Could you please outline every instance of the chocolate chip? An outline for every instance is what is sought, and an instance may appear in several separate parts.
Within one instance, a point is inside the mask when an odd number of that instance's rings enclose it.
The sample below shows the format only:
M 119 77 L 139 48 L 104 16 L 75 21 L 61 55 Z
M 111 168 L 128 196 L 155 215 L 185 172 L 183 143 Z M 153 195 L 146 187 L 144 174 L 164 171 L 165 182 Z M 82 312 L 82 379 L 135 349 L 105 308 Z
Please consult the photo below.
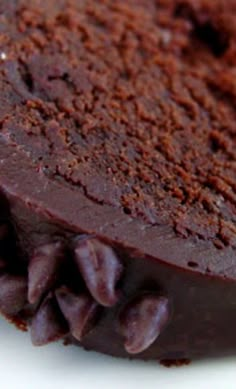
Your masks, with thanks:
M 60 308 L 64 316 L 69 324 L 71 334 L 79 341 L 94 327 L 97 318 L 101 307 L 94 301 L 92 297 L 87 294 L 82 294 L 78 295 L 74 293 L 66 287 L 62 287 L 56 291 L 56 297 Z
M 147 349 L 157 338 L 167 323 L 170 315 L 168 299 L 166 297 L 149 294 L 137 297 L 126 306 L 121 313 L 119 320 L 120 328 L 122 334 L 125 338 L 125 349 L 130 354 L 137 354 Z
M 65 336 L 68 332 L 68 327 L 66 321 L 61 313 L 59 308 L 55 297 L 50 293 L 45 299 L 41 305 L 33 318 L 30 329 L 32 342 L 35 345 L 40 346 L 60 339 Z
M 22 310 L 25 305 L 27 301 L 27 281 L 26 277 L 7 274 L 0 275 L 0 310 L 4 315 L 8 316 L 15 315 Z
M 122 271 L 122 265 L 111 248 L 95 239 L 86 239 L 78 242 L 75 251 L 75 261 L 88 288 L 91 294 L 98 303 L 104 306 L 112 306 L 118 301 L 118 292 L 115 290 L 117 282 L 120 278 Z
M 64 258 L 64 252 L 63 247 L 61 242 L 55 242 L 41 246 L 36 249 L 31 260 L 29 264 L 28 273 L 29 282 L 28 289 L 28 300 L 32 305 L 39 300 L 45 292 L 47 292 L 53 287 L 57 280 L 59 275 L 59 271 Z

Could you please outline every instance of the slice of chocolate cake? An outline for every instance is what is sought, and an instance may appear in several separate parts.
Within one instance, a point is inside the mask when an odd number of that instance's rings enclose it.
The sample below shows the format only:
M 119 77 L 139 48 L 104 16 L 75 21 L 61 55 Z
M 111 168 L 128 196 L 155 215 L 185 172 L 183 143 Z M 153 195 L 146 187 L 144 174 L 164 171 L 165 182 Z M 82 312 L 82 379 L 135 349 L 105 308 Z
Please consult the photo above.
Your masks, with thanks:
M 236 0 L 46 0 L 0 0 L 0 254 L 0 312 L 21 327 L 29 326 L 33 344 L 40 345 L 60 339 L 116 356 L 164 360 L 178 360 L 236 353 L 236 161 Z

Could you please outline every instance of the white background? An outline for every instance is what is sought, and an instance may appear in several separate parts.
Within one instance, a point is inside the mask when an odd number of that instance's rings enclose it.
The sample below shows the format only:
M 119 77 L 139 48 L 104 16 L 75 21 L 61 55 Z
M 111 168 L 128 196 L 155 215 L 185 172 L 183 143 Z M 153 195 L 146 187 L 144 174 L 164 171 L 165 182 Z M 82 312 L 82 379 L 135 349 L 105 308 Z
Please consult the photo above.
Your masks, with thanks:
M 7 389 L 127 389 L 236 389 L 236 357 L 209 361 L 195 362 L 188 366 L 175 368 L 165 368 L 154 362 L 134 362 L 108 357 L 96 353 L 84 351 L 76 347 L 57 344 L 36 348 L 30 344 L 29 334 L 18 331 L 11 325 L 0 319 L 0 389 Z

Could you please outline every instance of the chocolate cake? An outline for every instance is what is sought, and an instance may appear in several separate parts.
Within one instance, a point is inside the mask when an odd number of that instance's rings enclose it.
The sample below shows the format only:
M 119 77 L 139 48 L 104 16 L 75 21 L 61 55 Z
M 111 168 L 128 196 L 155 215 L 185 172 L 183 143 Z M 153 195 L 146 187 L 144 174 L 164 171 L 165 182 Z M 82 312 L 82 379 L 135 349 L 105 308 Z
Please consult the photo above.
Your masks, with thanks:
M 43 345 L 58 339 L 115 356 L 175 361 L 236 353 L 236 141 L 236 0 L 214 0 L 0 0 L 0 289 L 0 311 L 8 319 L 24 329 L 29 328 L 34 345 Z

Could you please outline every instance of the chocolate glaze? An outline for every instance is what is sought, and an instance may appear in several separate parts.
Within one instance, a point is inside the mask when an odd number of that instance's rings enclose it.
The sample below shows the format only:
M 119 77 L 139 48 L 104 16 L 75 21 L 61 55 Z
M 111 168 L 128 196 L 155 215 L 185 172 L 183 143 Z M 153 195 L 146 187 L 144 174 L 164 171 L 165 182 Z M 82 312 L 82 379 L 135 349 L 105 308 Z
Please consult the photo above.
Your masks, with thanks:
M 172 361 L 235 353 L 236 294 L 235 207 L 235 120 L 234 101 L 235 32 L 233 20 L 236 10 L 234 1 L 195 1 L 132 1 L 125 5 L 122 1 L 80 2 L 50 0 L 44 4 L 34 1 L 29 4 L 22 1 L 0 1 L 0 9 L 3 13 L 3 55 L 0 65 L 1 104 L 0 111 L 0 211 L 0 272 L 0 311 L 13 320 L 24 320 L 30 327 L 33 344 L 40 345 L 62 338 L 75 344 L 116 356 Z

